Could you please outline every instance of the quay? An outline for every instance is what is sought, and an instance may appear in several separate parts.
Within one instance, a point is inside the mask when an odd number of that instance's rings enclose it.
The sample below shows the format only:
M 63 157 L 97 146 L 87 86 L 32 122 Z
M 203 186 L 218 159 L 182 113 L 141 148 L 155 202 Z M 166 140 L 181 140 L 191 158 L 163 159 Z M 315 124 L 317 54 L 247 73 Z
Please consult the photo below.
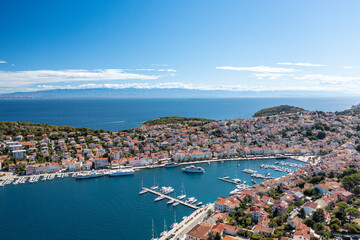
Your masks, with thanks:
M 183 201 L 172 197 L 161 193 L 150 189 L 149 188 L 143 187 L 142 189 L 148 192 L 152 193 L 156 195 L 161 196 L 170 200 L 172 200 L 176 201 L 185 206 L 192 208 L 196 210 L 200 208 L 200 207 L 193 205 L 189 203 L 187 203 Z
M 237 185 L 240 183 L 224 178 L 218 177 L 218 179 L 223 181 L 227 182 Z
M 187 217 L 175 227 L 168 231 L 165 235 L 160 237 L 159 240 L 176 239 L 184 239 L 186 235 L 187 231 L 188 232 L 195 226 L 201 222 L 208 218 L 208 210 L 214 211 L 214 204 L 207 204 L 207 205 L 194 211 L 191 215 Z

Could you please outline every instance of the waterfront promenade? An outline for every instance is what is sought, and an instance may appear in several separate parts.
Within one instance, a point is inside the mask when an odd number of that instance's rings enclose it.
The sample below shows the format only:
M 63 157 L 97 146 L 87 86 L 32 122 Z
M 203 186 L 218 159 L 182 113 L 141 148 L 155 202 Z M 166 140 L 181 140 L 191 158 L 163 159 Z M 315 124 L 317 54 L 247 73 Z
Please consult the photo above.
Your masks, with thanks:
M 185 239 L 186 233 L 188 232 L 195 226 L 204 220 L 208 215 L 208 210 L 214 211 L 214 205 L 215 204 L 211 203 L 195 211 L 190 215 L 187 217 L 175 227 L 169 231 L 163 236 L 159 238 L 159 240 L 174 239 Z

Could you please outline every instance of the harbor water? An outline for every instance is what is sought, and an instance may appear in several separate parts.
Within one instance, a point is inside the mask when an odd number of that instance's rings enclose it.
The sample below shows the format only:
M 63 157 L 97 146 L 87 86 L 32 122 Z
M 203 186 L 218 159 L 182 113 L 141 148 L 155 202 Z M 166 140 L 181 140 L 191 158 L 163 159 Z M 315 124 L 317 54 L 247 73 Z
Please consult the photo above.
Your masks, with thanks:
M 102 177 L 93 179 L 75 180 L 75 178 L 56 178 L 51 181 L 40 181 L 30 184 L 7 185 L 0 189 L 0 235 L 2 240 L 19 239 L 29 240 L 36 239 L 105 239 L 109 240 L 116 239 L 150 239 L 152 234 L 152 218 L 154 221 L 156 237 L 164 230 L 164 218 L 168 229 L 174 221 L 174 212 L 176 212 L 176 221 L 181 221 L 183 217 L 191 214 L 194 210 L 181 205 L 175 207 L 166 204 L 167 200 L 154 202 L 156 195 L 149 193 L 138 195 L 142 185 L 149 188 L 155 184 L 160 186 L 171 186 L 176 190 L 170 195 L 174 196 L 180 195 L 183 184 L 187 196 L 196 198 L 203 203 L 213 202 L 220 196 L 226 197 L 236 187 L 234 184 L 218 180 L 218 177 L 228 176 L 246 181 L 248 185 L 253 185 L 250 174 L 242 172 L 243 169 L 253 169 L 262 174 L 269 173 L 276 178 L 287 174 L 270 169 L 259 168 L 261 164 L 272 164 L 280 160 L 271 159 L 249 160 L 216 162 L 197 164 L 205 169 L 205 174 L 195 174 L 183 173 L 180 166 L 169 168 L 141 169 L 131 176 L 111 177 Z M 287 158 L 284 162 L 291 162 L 304 165 L 304 163 Z M 295 167 L 284 166 L 295 171 Z

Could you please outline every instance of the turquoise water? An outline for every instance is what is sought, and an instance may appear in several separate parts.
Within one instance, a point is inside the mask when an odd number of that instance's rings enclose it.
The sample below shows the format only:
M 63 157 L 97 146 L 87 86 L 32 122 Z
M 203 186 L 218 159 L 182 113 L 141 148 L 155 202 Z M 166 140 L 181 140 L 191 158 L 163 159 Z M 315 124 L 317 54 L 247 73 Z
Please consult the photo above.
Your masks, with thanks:
M 271 169 L 264 169 L 260 168 L 261 163 L 274 164 L 276 160 L 246 160 L 242 161 L 227 161 L 201 165 L 205 170 L 206 174 L 190 174 L 182 173 L 181 166 L 173 168 L 146 169 L 138 171 L 135 175 L 114 178 L 104 177 L 95 179 L 77 180 L 73 178 L 56 179 L 52 181 L 40 181 L 34 184 L 8 185 L 0 189 L 0 236 L 1 240 L 20 239 L 28 240 L 35 239 L 84 239 L 88 240 L 97 239 L 151 239 L 151 223 L 154 218 L 155 230 L 157 235 L 164 230 L 164 218 L 169 228 L 174 218 L 174 210 L 178 221 L 190 214 L 193 210 L 181 205 L 176 207 L 168 206 L 165 200 L 154 202 L 155 196 L 149 193 L 139 196 L 142 181 L 146 187 L 153 186 L 154 179 L 162 186 L 171 186 L 175 188 L 176 193 L 180 194 L 182 182 L 184 186 L 188 197 L 193 196 L 204 203 L 213 202 L 220 196 L 228 196 L 230 191 L 234 189 L 236 185 L 218 180 L 217 178 L 227 175 L 233 178 L 237 177 L 252 185 L 250 175 L 241 171 L 246 168 L 257 170 L 261 173 L 270 172 L 272 177 L 279 177 L 285 174 Z M 291 159 L 285 161 L 302 163 Z M 240 163 L 240 167 L 236 166 Z
M 360 98 L 310 98 L 245 98 L 223 99 L 100 99 L 78 100 L 0 100 L 0 121 L 22 121 L 48 123 L 58 125 L 68 125 L 78 127 L 101 128 L 113 131 L 128 129 L 138 126 L 143 121 L 160 117 L 167 116 L 202 117 L 217 120 L 240 118 L 249 118 L 257 111 L 264 108 L 285 104 L 302 107 L 308 110 L 335 111 L 344 110 L 360 102 Z

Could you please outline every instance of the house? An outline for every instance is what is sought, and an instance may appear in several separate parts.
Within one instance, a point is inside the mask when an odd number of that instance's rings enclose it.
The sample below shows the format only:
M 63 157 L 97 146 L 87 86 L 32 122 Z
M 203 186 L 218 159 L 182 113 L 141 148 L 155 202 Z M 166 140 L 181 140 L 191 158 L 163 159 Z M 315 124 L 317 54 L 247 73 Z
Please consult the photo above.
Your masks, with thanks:
M 225 198 L 221 197 L 218 198 L 216 202 L 215 200 L 215 210 L 219 210 L 221 212 L 225 212 L 230 213 L 234 211 L 236 207 L 240 204 L 240 201 L 235 197 L 230 196 L 230 197 Z
M 335 201 L 339 200 L 347 202 L 349 202 L 353 195 L 351 192 L 344 190 L 340 191 L 338 191 L 334 193 L 334 199 Z
M 76 161 L 75 160 L 71 160 L 68 165 L 68 170 L 72 172 L 75 171 L 76 171 Z
M 253 229 L 253 233 L 256 235 L 271 235 L 274 231 L 274 229 L 272 228 L 267 227 L 260 225 L 256 225 Z
M 222 239 L 225 240 L 244 240 L 244 238 L 236 237 L 228 235 L 227 235 Z
M 186 239 L 199 240 L 204 240 L 208 239 L 208 234 L 211 228 L 211 226 L 209 223 L 203 222 L 199 224 L 198 224 L 191 229 L 186 235 Z
M 95 169 L 106 168 L 108 165 L 108 159 L 106 158 L 96 158 L 94 161 L 95 165 Z
M 278 215 L 281 215 L 285 213 L 289 207 L 289 205 L 286 201 L 282 200 L 280 200 L 276 201 L 273 205 L 272 210 L 273 213 L 277 212 Z
M 87 170 L 87 171 L 91 170 L 92 164 L 92 162 L 90 161 L 86 161 L 82 166 L 82 170 Z
M 266 204 L 271 205 L 274 203 L 273 199 L 270 197 L 264 195 L 264 196 L 261 197 L 261 201 Z
M 323 195 L 327 195 L 329 192 L 329 187 L 327 185 L 323 184 L 317 184 L 319 185 L 315 185 L 314 188 L 319 190 L 319 193 Z
M 46 165 L 47 171 L 48 173 L 52 173 L 56 172 L 60 170 L 60 167 L 59 163 L 49 163 Z
M 313 202 L 307 202 L 304 204 L 304 208 L 303 206 L 306 216 L 310 216 L 312 212 L 316 209 L 317 209 L 318 205 L 317 203 Z

